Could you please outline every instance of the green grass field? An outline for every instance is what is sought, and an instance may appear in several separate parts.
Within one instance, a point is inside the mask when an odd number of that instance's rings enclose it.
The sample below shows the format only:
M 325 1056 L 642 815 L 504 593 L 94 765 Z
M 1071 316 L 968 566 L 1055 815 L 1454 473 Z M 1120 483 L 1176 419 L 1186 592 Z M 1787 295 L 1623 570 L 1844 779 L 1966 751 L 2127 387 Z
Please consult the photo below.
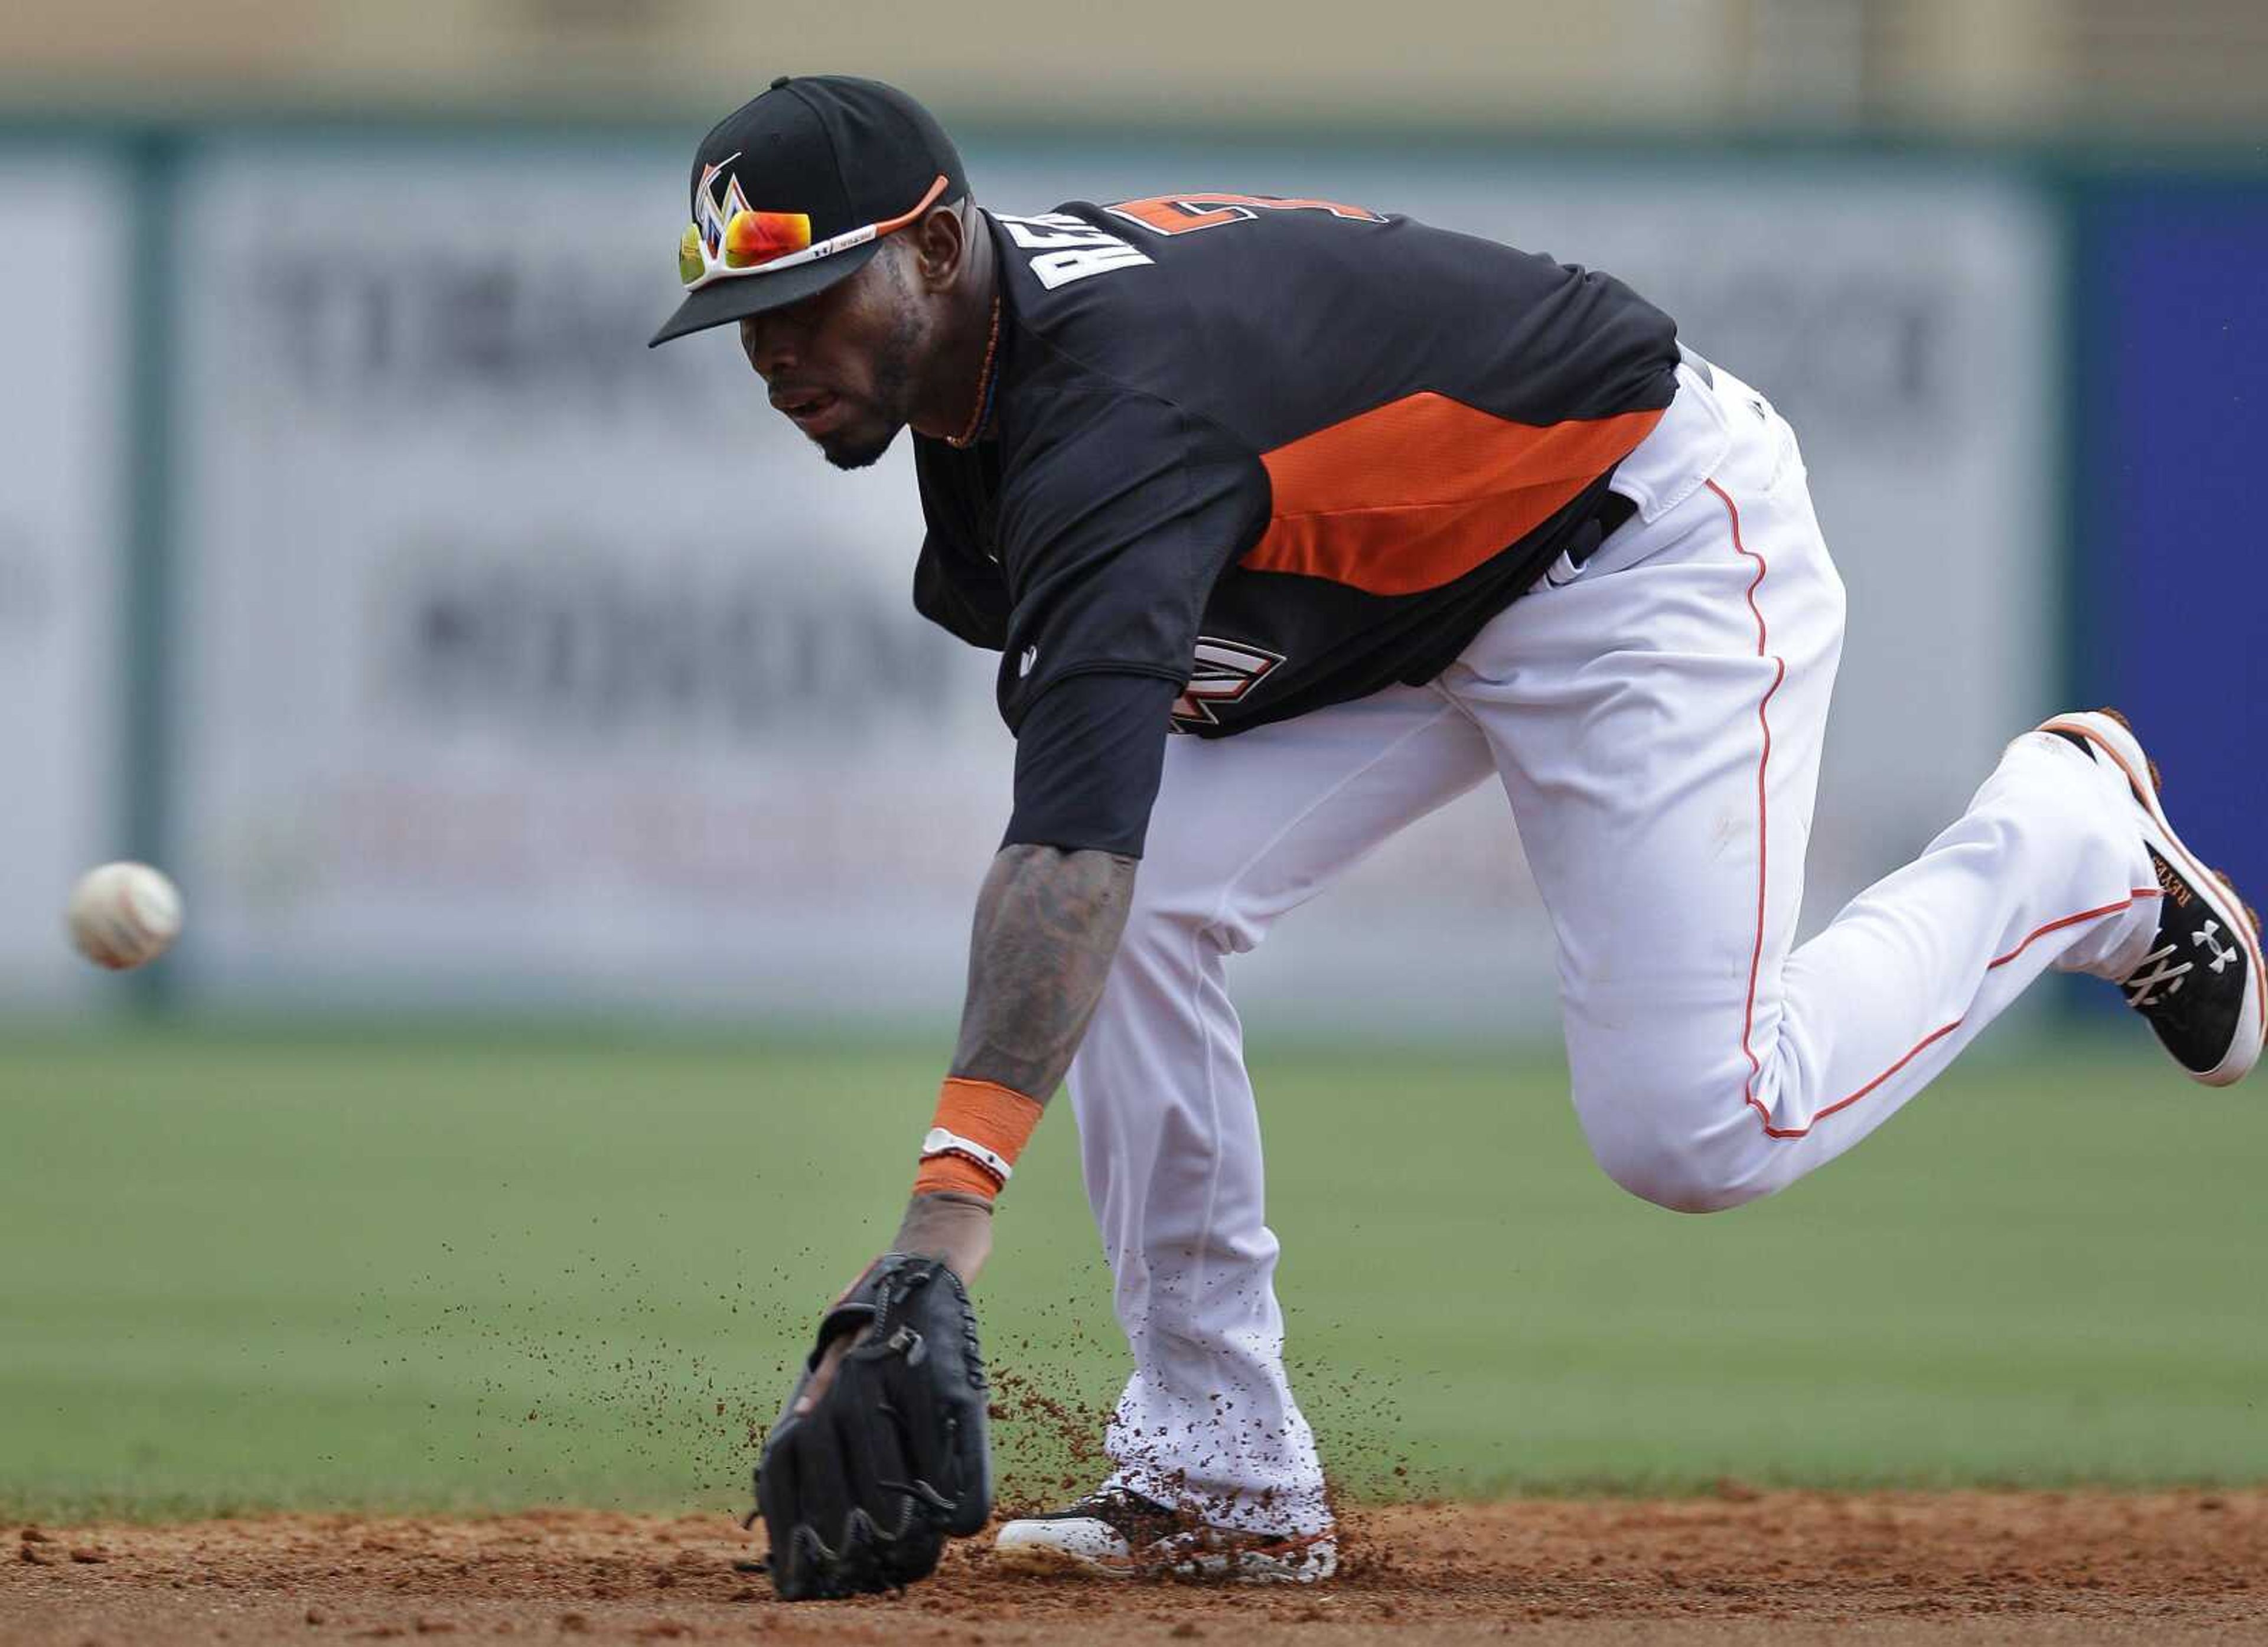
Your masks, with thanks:
M 140 1030 L 95 1040 L 15 1034 L 0 1055 L 0 1511 L 58 1519 L 95 1513 L 165 1516 L 259 1507 L 500 1507 L 545 1502 L 722 1508 L 744 1504 L 748 1426 L 769 1417 L 815 1311 L 889 1232 L 932 1090 L 938 1049 L 576 1034 L 296 1035 Z M 1550 1059 L 1263 1046 L 1256 1051 L 1296 1365 L 1329 1454 L 1371 1490 L 1685 1490 L 1722 1477 L 1828 1485 L 2268 1481 L 2268 1319 L 2259 1273 L 2268 1239 L 2268 1112 L 2259 1093 L 2191 1088 L 2131 1032 L 2049 1049 L 1993 1042 L 1862 1150 L 1771 1202 L 1703 1220 L 1658 1211 L 1622 1195 L 1588 1162 Z M 1002 1215 L 1000 1250 L 977 1295 L 994 1362 L 1099 1408 L 1124 1371 L 1064 1112 L 1045 1125 Z M 1002 1444 L 1031 1487 L 1049 1440 L 1011 1429 Z

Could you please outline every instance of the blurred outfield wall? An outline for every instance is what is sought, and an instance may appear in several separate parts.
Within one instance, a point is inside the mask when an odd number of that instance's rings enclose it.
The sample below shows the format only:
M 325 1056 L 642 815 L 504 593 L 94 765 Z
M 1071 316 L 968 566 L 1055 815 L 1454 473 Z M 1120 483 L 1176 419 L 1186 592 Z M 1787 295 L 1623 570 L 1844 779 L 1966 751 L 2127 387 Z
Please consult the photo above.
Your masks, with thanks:
M 920 521 L 902 451 L 863 475 L 836 475 L 764 406 L 727 335 L 644 349 L 670 302 L 690 132 L 213 127 L 121 155 L 99 143 L 0 148 L 0 335 L 38 392 L 11 396 L 0 478 L 0 666 L 12 692 L 0 767 L 19 781 L 0 827 L 10 865 L 0 967 L 13 1000 L 85 998 L 52 914 L 79 864 L 133 849 L 175 869 L 192 912 L 173 984 L 193 1006 L 691 1008 L 757 1017 L 945 1014 L 958 1003 L 968 906 L 1007 811 L 1010 743 L 992 714 L 989 661 L 919 622 L 907 596 Z M 1545 154 L 1525 148 L 1164 143 L 970 143 L 979 198 L 1010 210 L 1189 187 L 1333 194 L 1612 269 L 1673 312 L 1687 341 L 1774 397 L 1802 435 L 1820 511 L 1852 593 L 1851 630 L 1813 852 L 1811 919 L 1914 850 L 1957 809 L 2007 737 L 2062 700 L 2066 602 L 2066 198 L 2036 167 L 1967 158 L 1635 146 Z M 1272 1018 L 1537 1029 L 1552 1021 L 1550 937 L 1493 789 L 1418 827 L 1244 964 L 1241 998 Z M 124 198 L 152 225 L 135 268 L 73 253 L 102 243 Z M 157 732 L 165 759 L 122 780 L 126 747 Z M 136 671 L 157 717 L 121 711 Z
M 126 336 L 127 266 L 122 258 L 85 255 L 114 226 L 104 202 L 121 180 L 114 167 L 74 149 L 0 148 L 0 1003 L 32 1010 L 97 998 L 95 974 L 65 947 L 61 901 L 77 871 L 119 846 L 122 818 L 117 743 L 124 675 L 115 648 L 129 515 Z

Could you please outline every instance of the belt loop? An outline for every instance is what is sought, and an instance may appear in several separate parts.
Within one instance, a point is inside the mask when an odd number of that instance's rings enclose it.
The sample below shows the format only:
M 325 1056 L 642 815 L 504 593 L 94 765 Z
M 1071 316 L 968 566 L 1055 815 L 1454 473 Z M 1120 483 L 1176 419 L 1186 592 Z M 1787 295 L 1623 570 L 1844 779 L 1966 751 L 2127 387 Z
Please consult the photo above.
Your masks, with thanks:
M 1676 344 L 1681 362 L 1695 371 L 1712 392 L 1716 388 L 1713 371 L 1709 363 L 1681 340 Z

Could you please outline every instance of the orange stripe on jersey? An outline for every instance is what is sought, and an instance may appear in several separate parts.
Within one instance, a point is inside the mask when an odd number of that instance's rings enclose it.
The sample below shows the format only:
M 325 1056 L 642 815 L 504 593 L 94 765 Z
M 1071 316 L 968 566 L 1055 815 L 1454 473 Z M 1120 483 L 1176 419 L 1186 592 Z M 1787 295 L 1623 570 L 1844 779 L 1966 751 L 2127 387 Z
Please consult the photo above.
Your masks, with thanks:
M 1537 427 L 1506 420 L 1430 391 L 1409 395 L 1274 449 L 1263 457 L 1273 487 L 1272 520 L 1262 539 L 1240 563 L 1248 570 L 1294 573 L 1329 579 L 1380 595 L 1406 595 L 1445 585 L 1501 553 L 1550 517 L 1639 444 L 1664 414 L 1653 409 Z

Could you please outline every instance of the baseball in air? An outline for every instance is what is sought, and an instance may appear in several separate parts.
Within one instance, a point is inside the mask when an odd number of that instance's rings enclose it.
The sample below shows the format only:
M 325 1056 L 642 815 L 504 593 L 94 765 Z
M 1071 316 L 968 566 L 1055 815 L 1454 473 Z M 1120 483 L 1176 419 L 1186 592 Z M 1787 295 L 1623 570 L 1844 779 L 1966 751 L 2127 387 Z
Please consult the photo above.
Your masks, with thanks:
M 90 871 L 76 884 L 68 906 L 68 923 L 74 946 L 90 960 L 112 970 L 134 969 L 157 958 L 169 947 L 181 929 L 181 901 L 177 888 L 167 876 L 151 866 L 136 862 L 110 862 Z

